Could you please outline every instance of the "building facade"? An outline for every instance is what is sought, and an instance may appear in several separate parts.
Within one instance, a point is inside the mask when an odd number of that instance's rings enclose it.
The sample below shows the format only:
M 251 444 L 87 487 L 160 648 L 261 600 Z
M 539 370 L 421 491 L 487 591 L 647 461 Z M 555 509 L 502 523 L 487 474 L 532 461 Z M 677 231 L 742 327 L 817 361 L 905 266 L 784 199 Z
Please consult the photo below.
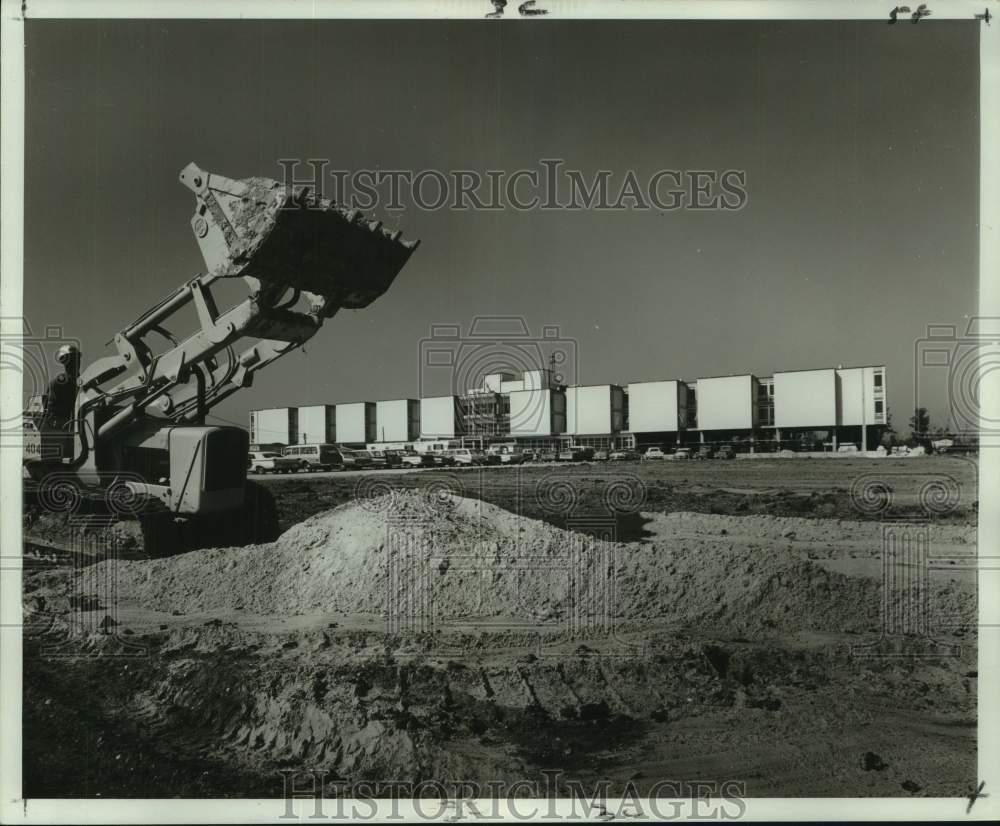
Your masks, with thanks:
M 317 443 L 333 444 L 337 442 L 336 429 L 335 406 L 328 404 L 323 405 L 315 405 L 298 408 L 298 443 L 304 444 Z
M 376 440 L 376 405 L 372 402 L 356 402 L 335 405 L 336 417 L 336 432 L 340 444 L 351 445 L 363 445 Z
M 464 423 L 458 397 L 450 395 L 446 396 L 425 398 L 420 399 L 420 436 L 424 439 L 452 439 L 465 434 Z
M 694 384 L 697 401 L 697 429 L 702 432 L 736 432 L 753 430 L 758 424 L 757 408 L 758 388 L 758 379 L 753 374 L 731 376 L 700 378 Z
M 420 438 L 420 401 L 413 399 L 376 401 L 376 429 L 375 441 L 382 442 L 402 442 L 414 440 Z
M 298 424 L 299 408 L 282 407 L 251 411 L 250 418 L 250 442 L 256 444 L 275 444 L 290 445 L 299 443 L 299 429 Z
M 762 378 L 752 374 L 633 382 L 625 387 L 613 384 L 564 387 L 554 385 L 551 371 L 543 369 L 515 373 L 495 372 L 462 395 L 251 411 L 251 442 L 293 444 L 307 439 L 353 445 L 460 439 L 479 446 L 506 439 L 531 448 L 557 447 L 573 443 L 601 448 L 698 443 L 730 443 L 754 449 L 837 449 L 847 441 L 865 450 L 877 444 L 887 423 L 885 366 L 876 365 L 781 371 Z
M 688 387 L 685 382 L 674 380 L 635 382 L 628 384 L 628 412 L 627 431 L 645 434 L 676 433 L 686 430 L 688 425 Z
M 508 435 L 512 437 L 535 438 L 557 436 L 566 432 L 566 397 L 563 392 L 549 389 L 526 389 L 509 393 L 509 422 Z
M 616 385 L 571 386 L 565 390 L 566 402 L 566 434 L 577 436 L 609 435 L 619 433 L 624 429 L 624 398 L 623 389 Z

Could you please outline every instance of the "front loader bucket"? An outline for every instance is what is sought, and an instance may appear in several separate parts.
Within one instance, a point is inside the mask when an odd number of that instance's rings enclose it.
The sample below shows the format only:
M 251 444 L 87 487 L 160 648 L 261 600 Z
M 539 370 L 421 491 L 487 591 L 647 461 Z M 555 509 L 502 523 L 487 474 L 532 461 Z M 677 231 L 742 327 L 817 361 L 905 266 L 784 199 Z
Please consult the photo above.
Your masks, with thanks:
M 180 181 L 195 193 L 199 202 L 191 223 L 209 271 L 212 275 L 253 277 L 270 286 L 286 286 L 321 295 L 342 308 L 364 308 L 387 290 L 420 241 L 403 241 L 400 232 L 386 229 L 379 222 L 366 219 L 356 210 L 350 210 L 310 193 L 307 188 L 289 189 L 277 181 L 259 177 L 236 180 L 202 170 L 190 163 L 180 174 Z

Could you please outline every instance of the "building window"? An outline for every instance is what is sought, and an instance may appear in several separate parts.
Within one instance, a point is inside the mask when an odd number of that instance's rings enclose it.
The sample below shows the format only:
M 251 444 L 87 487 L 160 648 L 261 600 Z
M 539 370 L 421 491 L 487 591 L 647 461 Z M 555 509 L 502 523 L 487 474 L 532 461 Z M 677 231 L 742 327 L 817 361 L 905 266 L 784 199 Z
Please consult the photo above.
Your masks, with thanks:
M 880 400 L 875 400 L 875 414 L 880 417 L 884 411 L 884 402 Z
M 883 384 L 883 374 L 880 372 L 876 372 L 874 375 L 874 387 L 880 389 L 882 388 Z

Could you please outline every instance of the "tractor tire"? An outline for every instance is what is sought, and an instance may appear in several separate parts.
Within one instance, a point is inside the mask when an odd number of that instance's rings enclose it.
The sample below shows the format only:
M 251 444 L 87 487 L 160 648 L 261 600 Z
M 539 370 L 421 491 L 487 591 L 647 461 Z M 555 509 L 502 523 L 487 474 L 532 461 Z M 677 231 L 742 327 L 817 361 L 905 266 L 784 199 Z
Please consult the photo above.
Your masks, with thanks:
M 245 489 L 244 503 L 240 516 L 244 541 L 238 544 L 260 544 L 274 541 L 279 536 L 279 529 L 277 505 L 273 495 L 268 488 L 252 481 L 247 481 Z

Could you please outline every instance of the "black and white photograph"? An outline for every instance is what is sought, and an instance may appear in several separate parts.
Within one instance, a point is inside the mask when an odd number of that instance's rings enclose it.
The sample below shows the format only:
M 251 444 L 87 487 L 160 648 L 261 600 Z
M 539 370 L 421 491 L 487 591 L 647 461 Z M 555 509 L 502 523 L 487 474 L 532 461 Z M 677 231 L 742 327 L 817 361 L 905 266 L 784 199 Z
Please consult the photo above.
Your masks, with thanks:
M 1000 515 L 1000 32 L 995 1 L 913 4 L 591 2 L 319 3 L 13 3 L 3 2 L 3 276 L 0 280 L 2 581 L 0 712 L 3 822 L 373 821 L 993 819 L 1000 815 L 997 741 Z

